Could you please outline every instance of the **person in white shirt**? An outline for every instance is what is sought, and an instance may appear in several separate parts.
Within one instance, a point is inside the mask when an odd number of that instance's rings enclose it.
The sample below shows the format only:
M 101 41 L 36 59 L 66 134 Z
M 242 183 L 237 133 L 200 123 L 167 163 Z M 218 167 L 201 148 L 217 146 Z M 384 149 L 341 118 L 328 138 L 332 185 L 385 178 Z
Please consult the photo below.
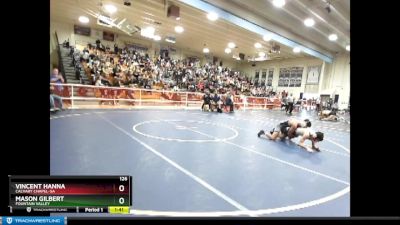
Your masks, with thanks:
M 292 94 L 290 94 L 287 98 L 287 103 L 286 112 L 287 114 L 289 110 L 289 114 L 292 114 L 294 102 L 294 99 Z
M 319 112 L 320 110 L 320 98 L 317 98 L 316 103 L 316 111 Z

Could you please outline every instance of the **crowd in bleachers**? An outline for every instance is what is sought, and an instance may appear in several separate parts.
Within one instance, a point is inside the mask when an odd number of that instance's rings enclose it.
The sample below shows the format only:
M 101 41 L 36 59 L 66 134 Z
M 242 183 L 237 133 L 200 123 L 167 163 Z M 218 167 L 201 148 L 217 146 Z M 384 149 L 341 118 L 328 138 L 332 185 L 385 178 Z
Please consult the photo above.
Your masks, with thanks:
M 76 71 L 76 79 L 83 81 L 81 73 L 88 78 L 89 84 L 97 86 L 124 87 L 178 91 L 197 92 L 206 93 L 202 97 L 203 103 L 202 110 L 221 111 L 222 107 L 229 111 L 233 111 L 234 106 L 233 102 L 245 103 L 242 98 L 236 98 L 232 96 L 246 96 L 265 97 L 269 98 L 268 102 L 264 99 L 247 99 L 247 103 L 263 105 L 279 103 L 290 115 L 293 110 L 297 111 L 303 108 L 320 110 L 335 108 L 332 102 L 320 102 L 320 98 L 297 99 L 285 91 L 275 93 L 271 87 L 267 87 L 264 81 L 254 83 L 240 72 L 231 70 L 230 68 L 208 63 L 200 67 L 199 60 L 188 59 L 182 60 L 176 60 L 162 55 L 151 59 L 147 52 L 125 48 L 121 49 L 115 43 L 113 51 L 109 46 L 103 46 L 99 40 L 94 44 L 89 44 L 81 51 L 74 47 L 64 43 L 64 47 L 69 49 L 69 55 L 72 59 L 72 64 Z M 112 90 L 109 94 L 107 89 L 97 89 L 96 97 L 117 99 L 115 98 L 135 99 L 133 89 Z M 50 78 L 50 83 L 64 83 L 63 77 L 55 68 Z M 53 109 L 55 101 L 59 102 L 60 98 L 54 92 L 54 87 L 51 87 L 51 96 L 50 103 Z M 179 97 L 162 92 L 166 99 L 180 101 Z M 68 92 L 63 94 L 63 86 L 56 85 L 57 93 L 68 96 Z M 78 89 L 79 96 L 85 96 L 84 89 Z M 118 100 L 109 101 L 118 104 Z M 101 105 L 108 100 L 101 100 Z M 129 105 L 135 105 L 132 100 Z M 157 98 L 159 96 L 148 96 Z
M 169 57 L 158 56 L 157 58 L 151 58 L 146 52 L 125 48 L 121 49 L 115 44 L 113 51 L 108 47 L 103 46 L 98 40 L 95 45 L 89 44 L 81 51 L 71 46 L 70 52 L 76 71 L 76 78 L 80 79 L 80 71 L 83 70 L 85 75 L 89 78 L 90 84 L 99 86 L 130 87 L 179 91 L 200 92 L 208 90 L 212 93 L 224 94 L 229 93 L 233 95 L 242 95 L 264 97 L 268 97 L 275 94 L 272 89 L 268 89 L 261 83 L 252 83 L 249 78 L 238 71 L 234 71 L 229 68 L 210 64 L 210 63 L 200 66 L 199 60 L 195 61 L 187 59 L 183 60 L 176 60 Z

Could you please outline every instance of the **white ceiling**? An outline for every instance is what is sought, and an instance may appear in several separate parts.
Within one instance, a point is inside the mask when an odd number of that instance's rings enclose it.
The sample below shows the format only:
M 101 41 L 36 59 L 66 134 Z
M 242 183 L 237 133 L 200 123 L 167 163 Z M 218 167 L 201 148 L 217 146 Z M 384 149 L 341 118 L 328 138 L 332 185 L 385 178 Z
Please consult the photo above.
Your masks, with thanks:
M 87 10 L 99 11 L 101 1 L 103 5 L 110 3 L 117 7 L 117 11 L 112 17 L 117 17 L 119 21 L 125 17 L 131 24 L 143 28 L 151 25 L 156 28 L 156 33 L 162 36 L 161 43 L 166 43 L 164 40 L 166 36 L 176 36 L 176 44 L 170 44 L 179 48 L 201 53 L 205 44 L 213 55 L 227 59 L 232 57 L 232 53 L 228 55 L 223 51 L 232 40 L 238 47 L 233 50 L 233 54 L 243 53 L 247 56 L 254 56 L 260 51 L 268 52 L 272 43 L 263 41 L 261 36 L 239 27 L 221 19 L 213 22 L 208 20 L 205 13 L 182 3 L 178 0 L 132 0 L 132 6 L 123 6 L 123 0 L 51 0 L 50 12 L 51 20 L 71 24 L 79 24 L 78 17 L 84 15 L 90 18 L 89 26 L 95 29 L 110 30 L 96 24 L 96 19 L 88 14 Z M 325 53 L 343 52 L 345 44 L 349 39 L 349 0 L 340 0 L 332 1 L 332 12 L 325 16 L 323 7 L 325 3 L 319 0 L 294 0 L 287 3 L 284 10 L 277 10 L 266 0 L 249 0 L 245 1 L 237 0 L 208 0 L 207 2 L 225 9 L 242 18 L 253 17 L 253 21 L 261 26 L 258 21 L 273 25 L 269 27 L 263 27 L 310 47 Z M 300 20 L 309 13 L 317 15 L 329 22 L 320 22 L 315 16 L 316 25 L 312 28 L 306 28 Z M 292 58 L 309 56 L 304 53 L 294 54 L 291 48 L 281 45 L 281 54 L 270 57 Z M 167 17 L 167 9 L 169 3 L 180 6 L 180 21 Z M 327 38 L 329 31 L 334 26 L 339 37 L 337 44 L 330 42 Z M 175 33 L 174 29 L 175 25 L 181 25 L 186 30 L 180 34 Z M 264 47 L 258 50 L 253 45 L 257 42 L 261 43 Z M 125 34 L 116 29 L 111 29 L 114 33 Z M 141 39 L 140 34 L 136 33 L 132 37 Z M 280 30 L 271 30 L 277 26 Z
M 263 27 L 295 41 L 325 53 L 333 55 L 345 52 L 345 46 L 350 43 L 350 0 L 286 0 L 286 5 L 280 9 L 275 8 L 272 4 L 272 0 L 204 0 L 207 2 L 232 13 L 242 18 L 247 19 Z M 306 27 L 303 23 L 305 19 L 311 17 L 317 23 L 312 27 Z M 328 36 L 332 33 L 337 34 L 338 40 L 334 42 L 328 40 Z M 330 4 L 330 12 L 327 11 L 328 1 Z

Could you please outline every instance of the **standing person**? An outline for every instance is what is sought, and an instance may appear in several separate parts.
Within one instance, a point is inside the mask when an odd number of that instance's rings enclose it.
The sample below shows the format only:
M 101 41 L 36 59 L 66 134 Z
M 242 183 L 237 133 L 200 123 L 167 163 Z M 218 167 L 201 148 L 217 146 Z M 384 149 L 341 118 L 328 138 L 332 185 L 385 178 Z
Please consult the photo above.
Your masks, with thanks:
M 336 102 L 335 101 L 332 105 L 331 110 L 336 113 L 338 110 L 338 103 Z
M 288 108 L 287 104 L 287 100 L 286 96 L 282 95 L 283 96 L 282 99 L 281 110 L 283 110 L 283 107 L 287 112 L 287 106 Z
M 207 111 L 210 111 L 211 109 L 211 97 L 209 92 L 207 91 L 206 91 L 204 96 L 203 97 L 203 103 L 201 108 L 204 112 L 206 110 L 204 106 L 206 105 L 208 106 Z
M 320 110 L 320 98 L 318 97 L 316 101 L 316 111 L 319 112 Z
M 117 54 L 119 50 L 117 43 L 115 43 L 114 46 L 114 53 Z
M 231 94 L 229 93 L 228 93 L 225 100 L 225 105 L 230 107 L 229 112 L 234 112 L 234 104 L 232 98 L 233 98 Z
M 287 97 L 287 101 L 286 114 L 289 110 L 289 114 L 293 114 L 292 113 L 293 108 L 294 100 L 292 93 Z

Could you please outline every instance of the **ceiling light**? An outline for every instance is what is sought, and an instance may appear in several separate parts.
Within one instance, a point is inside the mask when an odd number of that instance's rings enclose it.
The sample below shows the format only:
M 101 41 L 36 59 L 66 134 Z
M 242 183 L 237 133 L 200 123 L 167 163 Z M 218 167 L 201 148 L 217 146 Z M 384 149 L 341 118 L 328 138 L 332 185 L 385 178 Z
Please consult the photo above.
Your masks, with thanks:
M 147 27 L 147 28 L 141 30 L 141 35 L 148 38 L 154 38 L 154 36 L 155 28 L 151 27 Z
M 346 50 L 349 51 L 350 51 L 350 45 L 346 45 Z
M 273 0 L 273 4 L 274 6 L 279 8 L 283 7 L 286 3 L 285 0 Z
M 157 41 L 161 40 L 161 37 L 158 35 L 154 35 L 153 38 L 156 42 Z
M 111 5 L 105 5 L 104 7 L 106 11 L 112 14 L 116 12 L 117 10 L 117 8 L 115 6 Z
M 80 16 L 79 19 L 80 22 L 83 23 L 88 23 L 89 22 L 89 18 L 85 16 Z
M 168 37 L 164 40 L 167 42 L 172 43 L 176 43 L 176 39 L 173 37 Z
M 234 44 L 236 43 L 230 42 L 228 44 L 229 49 L 230 48 L 235 48 L 236 45 Z
M 257 48 L 261 48 L 263 46 L 261 44 L 257 42 L 256 44 L 255 42 L 254 46 Z
M 180 17 L 176 17 L 176 20 L 180 20 Z
M 329 38 L 330 41 L 336 41 L 338 37 L 337 36 L 336 34 L 330 34 L 328 38 Z
M 146 27 L 148 28 L 144 28 L 150 33 L 154 33 L 155 32 L 155 28 L 153 27 Z
M 210 12 L 209 14 L 208 12 L 207 18 L 212 21 L 213 21 L 217 20 L 219 16 L 218 15 L 218 14 L 214 12 Z
M 230 52 L 231 54 L 231 49 L 230 48 L 226 48 L 225 51 L 225 53 L 229 54 Z
M 263 40 L 266 41 L 270 41 L 272 39 L 272 35 L 268 34 L 267 34 L 263 36 Z
M 312 18 L 308 18 L 304 20 L 304 25 L 308 27 L 312 27 L 315 23 L 315 22 Z
M 209 53 L 209 49 L 207 48 L 203 48 L 203 53 Z
M 181 26 L 175 26 L 175 31 L 178 33 L 182 33 L 184 30 L 185 29 Z
M 298 47 L 294 47 L 296 48 L 293 48 L 293 52 L 296 53 L 298 53 L 302 50 Z
M 264 52 L 260 52 L 258 53 L 259 57 L 264 57 L 266 54 Z

